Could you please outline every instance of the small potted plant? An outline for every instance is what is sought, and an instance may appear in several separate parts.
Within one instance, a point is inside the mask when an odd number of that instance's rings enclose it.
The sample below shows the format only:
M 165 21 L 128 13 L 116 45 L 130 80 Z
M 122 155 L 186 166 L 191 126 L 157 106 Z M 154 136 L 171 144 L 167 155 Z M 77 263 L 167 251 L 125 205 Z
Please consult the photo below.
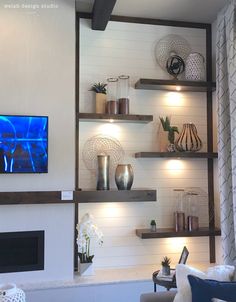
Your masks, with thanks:
M 156 232 L 156 224 L 155 220 L 151 220 L 150 225 L 150 229 L 152 232 Z
M 178 127 L 170 125 L 170 121 L 169 117 L 164 117 L 166 118 L 160 117 L 161 124 L 163 128 L 163 130 L 168 132 L 168 137 L 169 145 L 167 146 L 167 150 L 170 152 L 175 152 L 175 144 L 174 146 L 175 140 L 175 132 L 179 134 Z
M 97 83 L 96 83 L 91 87 L 90 91 L 92 91 L 96 93 L 96 113 L 105 113 L 106 109 L 106 95 L 107 91 L 106 88 L 107 84 L 99 82 Z
M 171 259 L 166 256 L 162 259 L 164 260 L 161 262 L 162 266 L 162 275 L 168 276 L 169 274 L 170 276 L 170 267 Z

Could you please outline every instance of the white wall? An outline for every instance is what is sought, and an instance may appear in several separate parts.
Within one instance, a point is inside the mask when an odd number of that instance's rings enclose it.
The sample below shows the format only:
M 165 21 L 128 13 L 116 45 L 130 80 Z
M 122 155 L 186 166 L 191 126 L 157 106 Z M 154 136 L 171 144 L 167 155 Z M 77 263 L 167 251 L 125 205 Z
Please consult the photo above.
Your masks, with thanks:
M 49 190 L 74 189 L 74 137 L 75 125 L 74 121 L 75 79 L 75 13 L 73 0 L 57 0 L 53 2 L 57 8 L 40 8 L 45 1 L 40 0 L 36 1 L 16 1 L 19 5 L 35 3 L 40 6 L 38 9 L 8 8 L 4 5 L 10 1 L 1 1 L 0 6 L 0 71 L 0 105 L 2 114 L 49 115 L 49 165 L 47 174 L 4 175 L 0 175 L 0 191 Z
M 142 114 L 154 114 L 154 122 L 149 124 L 87 123 L 80 122 L 80 188 L 96 188 L 96 179 L 86 168 L 81 158 L 83 146 L 87 139 L 96 134 L 107 134 L 119 139 L 125 151 L 125 163 L 131 163 L 134 169 L 134 181 L 133 188 L 147 187 L 157 189 L 157 202 L 149 203 L 116 203 L 80 204 L 80 217 L 86 212 L 92 213 L 105 234 L 103 247 L 97 247 L 95 255 L 95 263 L 97 267 L 117 267 L 154 264 L 159 264 L 161 259 L 165 255 L 171 256 L 173 263 L 177 261 L 184 244 L 190 249 L 190 262 L 209 262 L 208 238 L 176 238 L 143 240 L 136 237 L 135 232 L 136 228 L 148 227 L 151 219 L 156 219 L 158 227 L 173 227 L 174 196 L 172 189 L 182 187 L 199 187 L 207 193 L 207 162 L 203 159 L 196 160 L 134 159 L 134 153 L 140 151 L 158 151 L 158 138 L 159 116 L 171 115 L 172 123 L 181 129 L 184 122 L 192 122 L 196 124 L 199 134 L 204 144 L 203 150 L 206 150 L 206 93 L 171 93 L 159 91 L 134 90 L 134 84 L 140 78 L 169 78 L 167 73 L 161 71 L 155 60 L 154 51 L 156 42 L 162 37 L 169 33 L 180 34 L 188 40 L 193 50 L 200 52 L 205 56 L 205 31 L 200 29 L 189 29 L 115 22 L 109 22 L 106 32 L 92 31 L 90 25 L 90 21 L 81 19 L 80 38 L 80 112 L 94 112 L 94 94 L 88 90 L 93 83 L 99 81 L 105 81 L 107 77 L 125 74 L 131 75 L 131 113 Z M 199 198 L 200 210 L 200 223 L 203 227 L 208 224 L 207 196 L 203 192 Z M 111 186 L 115 188 L 114 179 Z
M 28 174 L 0 175 L 0 191 L 67 190 L 74 190 L 75 150 L 74 134 L 75 130 L 74 110 L 75 96 L 75 15 L 74 0 L 54 0 L 52 8 L 45 8 L 44 4 L 48 4 L 48 1 L 41 0 L 33 1 L 1 1 L 0 8 L 0 114 L 49 115 L 49 152 L 48 161 L 49 165 L 47 174 Z M 39 205 L 1 206 L 0 213 L 0 232 L 34 230 L 45 230 L 45 271 L 29 272 L 14 274 L 0 274 L 0 282 L 19 280 L 23 283 L 28 281 L 66 279 L 73 278 L 73 254 L 74 214 L 73 205 L 61 205 Z M 26 8 L 22 5 L 35 3 L 36 7 Z

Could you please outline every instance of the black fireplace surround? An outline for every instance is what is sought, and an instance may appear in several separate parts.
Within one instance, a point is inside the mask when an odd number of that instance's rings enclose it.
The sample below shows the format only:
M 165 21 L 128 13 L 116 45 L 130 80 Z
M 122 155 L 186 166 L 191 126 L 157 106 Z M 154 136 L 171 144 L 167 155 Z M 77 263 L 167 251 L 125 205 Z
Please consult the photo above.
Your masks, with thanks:
M 29 271 L 44 270 L 44 231 L 25 231 L 23 232 L 10 232 L 0 233 L 0 273 L 5 273 L 18 272 Z

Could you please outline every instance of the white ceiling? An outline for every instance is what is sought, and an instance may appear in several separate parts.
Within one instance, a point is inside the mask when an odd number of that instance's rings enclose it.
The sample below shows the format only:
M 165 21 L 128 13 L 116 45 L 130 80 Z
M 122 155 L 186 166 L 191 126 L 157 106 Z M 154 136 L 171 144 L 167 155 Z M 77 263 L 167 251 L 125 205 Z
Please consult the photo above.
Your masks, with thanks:
M 206 23 L 212 23 L 216 18 L 219 11 L 229 0 L 117 0 L 117 1 L 112 14 L 115 15 L 129 16 L 149 18 L 163 19 L 183 21 Z M 77 4 L 77 10 L 84 12 L 91 12 L 93 6 L 94 0 L 76 0 Z

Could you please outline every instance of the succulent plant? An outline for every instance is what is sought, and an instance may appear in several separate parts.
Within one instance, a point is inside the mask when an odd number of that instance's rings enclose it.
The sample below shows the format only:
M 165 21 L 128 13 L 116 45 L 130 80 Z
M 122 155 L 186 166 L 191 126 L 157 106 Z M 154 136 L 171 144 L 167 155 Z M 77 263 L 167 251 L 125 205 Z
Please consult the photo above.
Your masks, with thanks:
M 160 120 L 164 131 L 168 131 L 168 141 L 172 144 L 174 144 L 175 138 L 175 132 L 178 133 L 179 133 L 178 128 L 179 127 L 173 126 L 170 125 L 170 121 L 169 117 L 166 117 L 165 119 L 162 117 L 160 117 Z
M 162 266 L 167 267 L 165 266 L 170 266 L 171 260 L 171 259 L 166 256 L 162 259 L 164 260 L 161 262 Z
M 156 223 L 155 220 L 151 220 L 150 225 L 154 225 L 155 227 Z
M 94 91 L 95 93 L 99 93 L 106 94 L 107 90 L 106 89 L 107 84 L 98 82 L 99 83 L 95 83 L 91 88 L 90 91 Z

